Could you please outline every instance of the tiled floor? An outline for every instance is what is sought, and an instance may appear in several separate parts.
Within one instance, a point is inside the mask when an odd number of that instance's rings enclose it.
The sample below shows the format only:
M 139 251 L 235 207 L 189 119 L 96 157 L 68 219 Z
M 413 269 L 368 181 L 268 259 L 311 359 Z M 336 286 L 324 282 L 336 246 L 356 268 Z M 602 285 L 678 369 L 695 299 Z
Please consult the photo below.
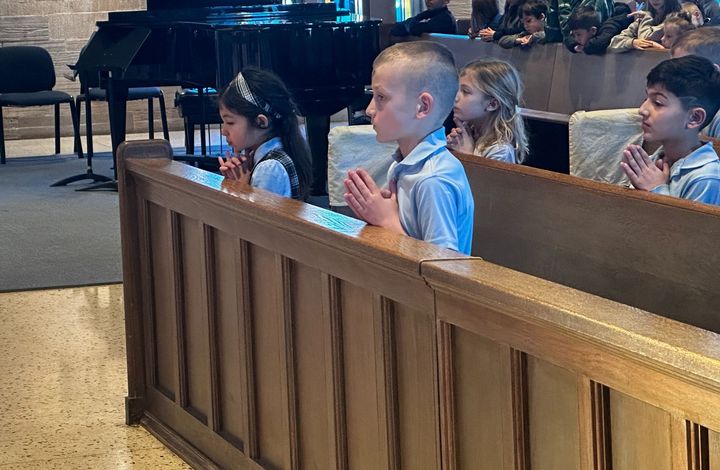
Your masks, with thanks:
M 124 422 L 124 398 L 127 393 L 124 327 L 121 285 L 112 285 L 0 294 L 0 423 L 0 469 L 122 469 L 191 468 L 142 428 L 126 426 Z
M 190 467 L 141 427 L 125 426 L 124 401 L 127 391 L 122 285 L 105 286 L 8 293 L 0 293 L 0 470 L 15 469 L 186 469 Z M 7 141 L 8 158 L 54 154 L 54 140 L 50 139 Z M 109 136 L 97 136 L 93 143 L 97 152 L 110 151 Z M 174 147 L 184 146 L 182 132 L 172 132 L 171 140 Z M 62 153 L 71 153 L 72 138 L 62 138 Z M 131 139 L 146 138 L 146 135 L 133 135 Z

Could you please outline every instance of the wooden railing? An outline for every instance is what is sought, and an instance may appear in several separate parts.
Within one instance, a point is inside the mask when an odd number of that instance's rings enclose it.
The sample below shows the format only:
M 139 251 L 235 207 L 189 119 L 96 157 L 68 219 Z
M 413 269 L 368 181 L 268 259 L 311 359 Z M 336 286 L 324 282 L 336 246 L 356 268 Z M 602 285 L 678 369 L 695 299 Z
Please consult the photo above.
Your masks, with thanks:
M 224 182 L 220 177 L 169 160 L 169 147 L 147 142 L 122 145 L 120 153 L 120 186 L 129 383 L 127 403 L 128 423 L 141 423 L 197 468 L 340 469 L 441 469 L 611 468 L 616 469 L 719 468 L 718 435 L 720 428 L 720 337 L 713 333 L 373 227 L 306 204 Z

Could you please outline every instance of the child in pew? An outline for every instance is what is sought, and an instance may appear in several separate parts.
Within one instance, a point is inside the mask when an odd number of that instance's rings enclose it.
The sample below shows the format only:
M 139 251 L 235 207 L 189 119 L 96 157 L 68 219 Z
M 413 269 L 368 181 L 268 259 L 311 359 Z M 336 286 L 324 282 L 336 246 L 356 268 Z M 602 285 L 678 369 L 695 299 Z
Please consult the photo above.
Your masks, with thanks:
M 604 54 L 610 44 L 612 38 L 628 27 L 634 18 L 628 15 L 632 12 L 626 3 L 616 2 L 614 6 L 614 15 L 601 24 L 599 15 L 593 6 L 580 7 L 572 13 L 568 21 L 570 32 L 570 41 L 566 41 L 566 45 L 571 52 L 576 53 L 580 52 L 592 55 Z
M 688 31 L 697 28 L 693 25 L 691 16 L 684 11 L 682 11 L 670 16 L 665 20 L 661 42 L 662 46 L 667 49 L 671 49 L 682 34 Z
M 491 60 L 479 60 L 466 65 L 460 72 L 460 88 L 456 96 L 453 111 L 456 126 L 447 137 L 448 147 L 457 151 L 511 163 L 521 163 L 528 152 L 528 141 L 523 120 L 519 112 L 519 105 L 523 89 L 522 81 L 516 69 L 507 62 Z
M 310 168 L 309 149 L 300 131 L 294 102 L 283 82 L 272 72 L 248 66 L 224 89 L 219 99 L 219 110 L 223 121 L 222 133 L 234 153 L 226 152 L 226 159 L 218 157 L 221 172 L 226 178 L 243 181 L 251 186 L 261 188 L 283 196 L 301 200 L 306 198 L 310 182 Z
M 672 48 L 671 53 L 673 58 L 683 57 L 689 55 L 695 55 L 706 58 L 715 64 L 716 68 L 720 68 L 720 28 L 710 27 L 705 27 L 686 32 L 680 36 Z M 720 112 L 715 115 L 710 123 L 703 129 L 702 133 L 713 138 L 720 138 Z
M 540 44 L 545 43 L 545 24 L 548 7 L 544 0 L 528 0 L 523 5 L 522 10 L 522 21 L 524 30 L 520 33 L 512 35 L 507 35 L 502 37 L 498 40 L 498 44 L 502 47 L 506 48 L 521 47 L 527 48 L 535 44 Z
M 635 188 L 709 204 L 720 204 L 720 161 L 711 143 L 702 144 L 698 133 L 717 112 L 720 105 L 720 73 L 709 60 L 695 56 L 665 60 L 651 70 L 647 77 L 647 97 L 639 109 L 642 119 L 643 139 L 662 144 L 657 152 L 650 157 L 639 145 L 630 145 L 623 154 L 621 166 Z
M 499 40 L 502 36 L 521 33 L 523 29 L 521 15 L 521 11 L 523 0 L 507 0 L 505 6 L 501 22 L 497 28 L 493 28 L 489 26 L 479 31 L 478 36 L 484 41 L 489 42 Z
M 632 50 L 664 50 L 664 48 L 660 43 L 663 32 L 663 27 L 665 19 L 671 14 L 680 11 L 680 5 L 678 0 L 648 0 L 648 11 L 639 11 L 632 14 L 636 19 L 624 30 L 612 39 L 607 51 L 612 52 L 626 52 Z
M 345 200 L 358 217 L 373 225 L 382 227 L 464 253 L 469 254 L 472 242 L 474 204 L 469 184 L 462 164 L 447 150 L 443 122 L 451 110 L 458 87 L 458 78 L 452 53 L 442 45 L 426 41 L 414 41 L 398 44 L 384 50 L 374 61 L 372 76 L 373 97 L 367 109 L 379 142 L 397 141 L 398 147 L 388 172 L 389 187 L 381 190 L 364 170 L 349 171 L 344 183 L 347 191 L 344 196 Z
M 502 15 L 499 10 L 497 0 L 472 0 L 471 9 L 471 24 L 467 35 L 472 39 L 477 38 L 481 30 L 488 28 L 495 30 L 499 29 L 502 19 Z
M 394 24 L 390 31 L 391 36 L 399 37 L 414 36 L 419 36 L 425 33 L 457 34 L 457 24 L 455 18 L 447 6 L 450 0 L 425 0 L 426 10 L 404 21 Z
M 705 19 L 701 10 L 698 5 L 690 1 L 686 1 L 681 3 L 681 11 L 687 13 L 689 17 L 691 22 L 696 28 L 704 26 L 705 22 Z

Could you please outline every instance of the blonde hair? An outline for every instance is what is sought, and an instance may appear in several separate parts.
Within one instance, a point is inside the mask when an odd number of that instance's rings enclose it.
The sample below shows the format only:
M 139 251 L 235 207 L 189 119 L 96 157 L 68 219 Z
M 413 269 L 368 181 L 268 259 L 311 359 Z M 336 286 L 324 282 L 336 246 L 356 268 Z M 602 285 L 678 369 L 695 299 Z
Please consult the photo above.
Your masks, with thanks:
M 477 138 L 476 147 L 485 148 L 500 143 L 511 145 L 515 150 L 517 162 L 522 162 L 528 152 L 528 140 L 523 119 L 520 114 L 519 107 L 523 90 L 523 85 L 517 70 L 508 62 L 493 60 L 478 60 L 470 63 L 463 68 L 460 73 L 461 76 L 469 76 L 480 91 L 498 102 L 498 109 L 491 114 L 482 135 Z

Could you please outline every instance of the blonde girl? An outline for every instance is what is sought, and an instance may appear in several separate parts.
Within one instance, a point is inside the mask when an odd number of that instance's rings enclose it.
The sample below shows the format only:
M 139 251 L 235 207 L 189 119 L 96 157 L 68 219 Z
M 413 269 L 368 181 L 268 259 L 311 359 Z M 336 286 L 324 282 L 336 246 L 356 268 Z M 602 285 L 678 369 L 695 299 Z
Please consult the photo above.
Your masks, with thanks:
M 665 50 L 660 43 L 663 33 L 664 22 L 668 15 L 678 12 L 681 8 L 678 0 L 648 0 L 648 4 L 647 11 L 639 11 L 629 14 L 636 18 L 627 28 L 614 37 L 612 39 L 608 48 L 608 52 L 626 52 L 632 50 Z
M 510 63 L 494 60 L 478 60 L 467 65 L 460 71 L 460 87 L 456 97 L 453 112 L 456 126 L 447 137 L 448 147 L 454 150 L 510 163 L 521 163 L 528 152 L 528 141 L 523 120 L 519 112 L 519 105 L 523 89 L 523 84 L 516 69 Z

